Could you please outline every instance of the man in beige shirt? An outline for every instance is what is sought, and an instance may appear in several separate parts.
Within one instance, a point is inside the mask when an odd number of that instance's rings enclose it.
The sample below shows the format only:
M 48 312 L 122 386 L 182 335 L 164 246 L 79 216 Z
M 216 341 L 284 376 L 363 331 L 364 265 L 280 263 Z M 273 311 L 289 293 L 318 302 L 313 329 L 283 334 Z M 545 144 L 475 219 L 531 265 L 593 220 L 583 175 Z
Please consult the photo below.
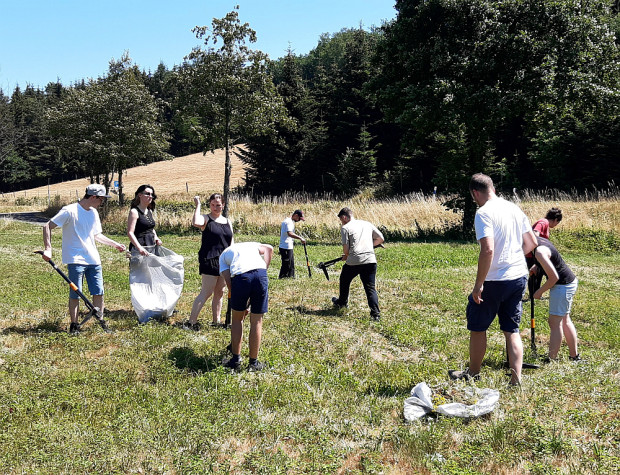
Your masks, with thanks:
M 335 306 L 340 307 L 347 306 L 350 286 L 353 279 L 359 275 L 367 297 L 371 318 L 377 321 L 381 318 L 378 302 L 378 297 L 375 286 L 377 263 L 374 248 L 384 242 L 384 238 L 381 232 L 372 224 L 366 221 L 355 219 L 352 210 L 346 207 L 337 214 L 342 224 L 341 233 L 343 248 L 343 258 L 346 262 L 341 272 L 339 297 L 333 297 L 332 301 Z

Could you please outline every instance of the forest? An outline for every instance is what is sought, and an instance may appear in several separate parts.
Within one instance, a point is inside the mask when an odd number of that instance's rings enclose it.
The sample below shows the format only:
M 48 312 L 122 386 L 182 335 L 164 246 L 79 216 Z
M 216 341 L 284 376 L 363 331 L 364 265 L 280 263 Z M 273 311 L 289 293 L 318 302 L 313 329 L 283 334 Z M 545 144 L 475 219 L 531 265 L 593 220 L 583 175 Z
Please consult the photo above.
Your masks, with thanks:
M 126 53 L 110 63 L 106 76 L 66 85 L 51 82 L 43 89 L 27 86 L 0 92 L 0 193 L 83 177 L 109 185 L 113 173 L 122 178 L 124 168 L 201 151 L 244 145 L 241 158 L 248 166 L 245 190 L 255 196 L 274 195 L 297 191 L 351 195 L 367 189 L 376 196 L 392 196 L 415 191 L 431 192 L 437 187 L 442 193 L 463 190 L 470 174 L 481 171 L 491 174 L 500 190 L 553 188 L 564 190 L 603 188 L 618 180 L 620 168 L 620 24 L 617 1 L 601 0 L 397 0 L 395 20 L 372 29 L 350 28 L 322 36 L 310 53 L 297 55 L 292 51 L 275 61 L 252 47 L 257 35 L 237 9 L 193 31 L 200 44 L 171 68 L 161 63 L 154 71 L 141 69 Z

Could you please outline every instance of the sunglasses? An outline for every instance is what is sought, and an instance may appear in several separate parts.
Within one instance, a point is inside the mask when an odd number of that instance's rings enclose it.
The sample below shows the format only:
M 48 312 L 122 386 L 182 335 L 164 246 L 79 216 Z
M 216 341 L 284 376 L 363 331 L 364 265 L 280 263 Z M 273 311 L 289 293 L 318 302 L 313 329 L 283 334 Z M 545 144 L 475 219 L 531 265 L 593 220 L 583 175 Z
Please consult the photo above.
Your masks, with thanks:
M 141 194 L 144 196 L 154 196 L 153 193 L 149 192 L 142 192 Z

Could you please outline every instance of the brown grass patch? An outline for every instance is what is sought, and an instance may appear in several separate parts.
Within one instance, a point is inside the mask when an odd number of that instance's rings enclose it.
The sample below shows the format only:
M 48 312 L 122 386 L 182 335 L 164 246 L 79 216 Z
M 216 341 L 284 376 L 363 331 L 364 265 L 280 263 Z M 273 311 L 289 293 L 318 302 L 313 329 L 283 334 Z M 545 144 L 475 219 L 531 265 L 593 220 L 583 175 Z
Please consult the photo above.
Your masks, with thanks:
M 123 181 L 125 195 L 132 198 L 136 189 L 141 185 L 147 183 L 154 187 L 158 196 L 163 196 L 177 194 L 196 195 L 222 191 L 224 180 L 224 172 L 225 152 L 222 148 L 212 153 L 203 154 L 198 153 L 128 169 L 124 172 Z M 83 195 L 85 188 L 90 183 L 88 178 L 83 178 L 50 185 L 49 192 L 52 197 L 57 195 L 64 199 L 74 199 L 77 194 L 80 199 Z M 231 187 L 243 186 L 245 182 L 245 171 L 244 164 L 237 158 L 235 154 L 231 153 L 232 172 L 230 181 Z M 9 198 L 46 198 L 48 194 L 48 186 L 42 186 L 5 195 Z M 114 180 L 119 180 L 115 175 Z

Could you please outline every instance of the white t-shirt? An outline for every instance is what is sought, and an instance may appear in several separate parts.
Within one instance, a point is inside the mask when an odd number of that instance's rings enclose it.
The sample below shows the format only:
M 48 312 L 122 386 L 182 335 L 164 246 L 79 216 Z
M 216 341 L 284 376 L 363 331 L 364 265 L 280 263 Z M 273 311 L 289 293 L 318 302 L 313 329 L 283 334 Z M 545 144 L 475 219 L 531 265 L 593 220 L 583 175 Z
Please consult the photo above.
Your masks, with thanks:
M 294 232 L 295 227 L 295 223 L 290 216 L 281 223 L 281 230 L 279 248 L 284 249 L 294 249 L 294 239 L 288 235 L 288 232 Z
M 494 253 L 490 269 L 485 280 L 492 281 L 503 281 L 514 280 L 528 275 L 528 270 L 522 249 L 523 235 L 532 230 L 527 217 L 518 206 L 499 197 L 495 197 L 487 201 L 482 207 L 477 210 L 474 221 L 477 241 L 487 236 L 494 239 Z
M 260 252 L 260 248 L 261 244 L 257 242 L 244 242 L 233 244 L 224 250 L 220 256 L 219 261 L 220 274 L 224 271 L 229 270 L 232 277 L 257 269 L 267 269 L 266 264 Z
M 353 219 L 341 227 L 341 237 L 343 245 L 348 244 L 349 248 L 349 254 L 345 264 L 352 265 L 356 265 L 377 263 L 373 245 L 375 236 L 384 239 L 382 234 L 372 223 L 362 220 Z
M 62 208 L 51 220 L 53 223 L 62 228 L 62 260 L 63 264 L 73 264 L 96 265 L 101 264 L 100 256 L 96 247 L 95 236 L 102 233 L 101 223 L 97 210 L 93 208 L 89 210 L 84 209 L 79 203 L 73 203 Z

